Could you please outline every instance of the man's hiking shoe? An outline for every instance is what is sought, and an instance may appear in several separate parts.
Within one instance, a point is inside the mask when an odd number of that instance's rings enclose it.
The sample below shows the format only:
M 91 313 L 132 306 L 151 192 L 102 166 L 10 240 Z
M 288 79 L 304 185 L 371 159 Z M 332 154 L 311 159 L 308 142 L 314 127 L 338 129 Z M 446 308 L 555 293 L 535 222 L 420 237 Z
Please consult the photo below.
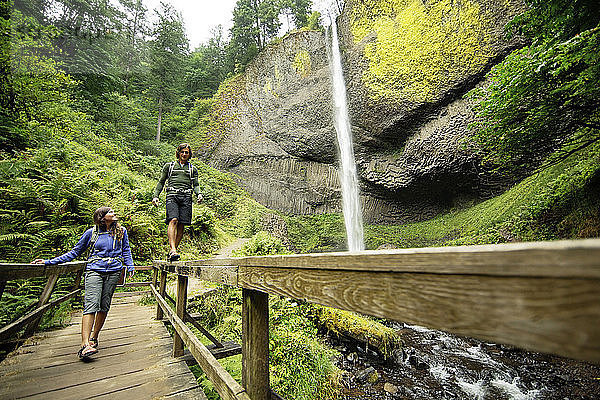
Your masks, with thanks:
M 168 259 L 170 263 L 171 262 L 178 261 L 180 259 L 180 255 L 176 253 L 169 253 Z
M 98 350 L 90 346 L 82 346 L 79 350 L 77 354 L 80 359 L 86 359 L 95 354 L 99 351 Z

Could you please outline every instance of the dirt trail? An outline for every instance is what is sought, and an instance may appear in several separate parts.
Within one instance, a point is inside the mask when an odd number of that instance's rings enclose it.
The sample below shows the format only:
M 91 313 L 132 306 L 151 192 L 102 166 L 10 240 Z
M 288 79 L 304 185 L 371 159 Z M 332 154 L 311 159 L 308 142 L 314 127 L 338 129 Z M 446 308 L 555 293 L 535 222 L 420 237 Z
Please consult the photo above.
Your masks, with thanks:
M 214 289 L 210 287 L 206 287 L 200 279 L 190 277 L 188 280 L 188 288 L 187 295 L 188 299 L 200 296 Z M 238 238 L 225 247 L 221 248 L 215 255 L 217 257 L 231 257 L 233 252 L 234 251 L 239 249 L 250 239 L 246 238 Z M 176 282 L 171 282 L 167 286 L 166 291 L 173 297 L 176 292 Z

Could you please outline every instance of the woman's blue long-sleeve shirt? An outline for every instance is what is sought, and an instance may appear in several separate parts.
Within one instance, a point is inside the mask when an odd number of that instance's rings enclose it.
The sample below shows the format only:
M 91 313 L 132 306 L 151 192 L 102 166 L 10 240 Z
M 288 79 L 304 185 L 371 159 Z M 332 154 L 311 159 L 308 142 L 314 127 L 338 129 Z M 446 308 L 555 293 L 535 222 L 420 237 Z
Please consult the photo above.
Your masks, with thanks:
M 125 265 L 128 271 L 134 271 L 133 262 L 128 237 L 127 230 L 123 227 L 124 235 L 121 241 L 110 235 L 108 231 L 100 231 L 93 250 L 90 254 L 87 270 L 91 270 L 99 272 L 114 272 L 118 271 Z M 53 265 L 71 261 L 78 257 L 87 250 L 92 236 L 93 228 L 89 228 L 82 236 L 73 249 L 66 253 L 50 260 L 45 260 L 45 265 Z

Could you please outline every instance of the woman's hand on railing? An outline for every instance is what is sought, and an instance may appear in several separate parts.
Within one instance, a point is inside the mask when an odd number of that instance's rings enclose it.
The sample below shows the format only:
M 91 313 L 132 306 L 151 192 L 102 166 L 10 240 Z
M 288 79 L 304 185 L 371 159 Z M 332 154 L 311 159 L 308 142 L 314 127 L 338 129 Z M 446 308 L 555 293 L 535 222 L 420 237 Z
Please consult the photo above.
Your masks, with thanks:
M 45 260 L 44 259 L 40 259 L 38 258 L 31 262 L 31 264 L 44 264 L 45 262 Z

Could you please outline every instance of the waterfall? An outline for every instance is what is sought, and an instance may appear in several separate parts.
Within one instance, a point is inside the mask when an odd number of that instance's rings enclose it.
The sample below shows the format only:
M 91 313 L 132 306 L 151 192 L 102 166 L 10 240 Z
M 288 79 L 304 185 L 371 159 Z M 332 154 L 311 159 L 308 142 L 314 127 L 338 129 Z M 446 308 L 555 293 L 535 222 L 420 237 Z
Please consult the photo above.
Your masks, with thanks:
M 335 18 L 331 18 L 332 37 L 331 41 L 330 62 L 332 74 L 334 100 L 335 122 L 340 158 L 340 179 L 342 190 L 342 203 L 349 251 L 358 251 L 364 249 L 363 236 L 363 224 L 358 185 L 358 180 L 354 155 L 351 130 L 347 106 L 346 88 L 343 73 Z

